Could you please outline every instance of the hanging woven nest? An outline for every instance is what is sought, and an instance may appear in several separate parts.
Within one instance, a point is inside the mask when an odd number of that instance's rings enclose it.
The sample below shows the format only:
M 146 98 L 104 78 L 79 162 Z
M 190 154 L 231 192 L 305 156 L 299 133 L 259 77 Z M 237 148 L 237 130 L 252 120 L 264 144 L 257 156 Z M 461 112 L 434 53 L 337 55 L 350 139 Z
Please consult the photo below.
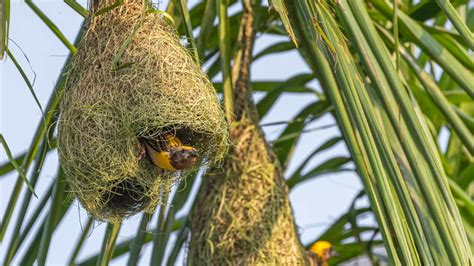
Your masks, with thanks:
M 169 171 L 156 166 L 149 157 L 142 141 L 151 139 L 159 146 L 167 141 L 166 136 L 177 138 L 184 145 L 193 147 L 199 155 L 199 160 L 195 167 L 219 161 L 227 153 L 228 141 L 228 130 L 214 89 L 206 76 L 181 43 L 174 29 L 158 14 L 140 0 L 130 0 L 107 13 L 89 18 L 86 32 L 68 69 L 65 93 L 61 108 L 58 141 L 61 164 L 67 176 L 70 186 L 85 209 L 98 219 L 114 222 L 143 210 L 151 212 L 160 201 L 160 193 L 164 190 L 169 190 L 179 177 L 185 176 L 188 171 Z M 97 10 L 111 4 L 116 0 L 102 0 Z
M 240 124 L 231 130 L 235 146 L 229 157 L 224 164 L 224 170 L 217 169 L 204 177 L 202 189 L 198 194 L 196 206 L 191 215 L 191 238 L 188 255 L 188 265 L 306 265 L 305 253 L 298 239 L 293 218 L 293 214 L 288 197 L 288 191 L 278 162 L 256 125 L 248 121 L 240 121 Z
M 293 217 L 293 213 L 288 196 L 288 191 L 279 162 L 258 126 L 259 118 L 251 97 L 250 78 L 250 64 L 255 33 L 254 29 L 252 0 L 244 0 L 241 35 L 241 57 L 234 66 L 235 87 L 234 108 L 235 121 L 231 127 L 231 139 L 234 145 L 224 164 L 224 169 L 216 168 L 210 170 L 203 178 L 203 183 L 190 218 L 191 238 L 189 246 L 188 265 L 304 265 L 308 263 L 304 249 L 299 241 Z

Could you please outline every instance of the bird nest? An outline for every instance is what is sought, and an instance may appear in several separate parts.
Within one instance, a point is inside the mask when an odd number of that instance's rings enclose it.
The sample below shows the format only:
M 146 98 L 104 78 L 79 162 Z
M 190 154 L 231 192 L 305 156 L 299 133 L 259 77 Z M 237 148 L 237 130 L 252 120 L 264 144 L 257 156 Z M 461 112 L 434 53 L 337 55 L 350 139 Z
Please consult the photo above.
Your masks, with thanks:
M 145 152 L 141 139 L 161 140 L 166 133 L 175 136 L 185 145 L 191 146 L 197 150 L 200 160 L 198 165 L 211 164 L 221 160 L 228 148 L 228 131 L 217 96 L 209 80 L 181 43 L 174 29 L 140 0 L 132 0 L 102 15 L 89 17 L 85 34 L 78 48 L 78 52 L 68 67 L 65 93 L 61 108 L 58 141 L 61 164 L 67 176 L 70 186 L 85 209 L 98 219 L 111 222 L 117 221 L 143 210 L 152 212 L 160 200 L 162 191 L 167 190 L 181 177 L 190 171 L 166 171 L 155 166 Z M 101 1 L 99 8 L 109 5 L 115 0 Z
M 190 216 L 191 237 L 188 254 L 188 265 L 306 265 L 304 251 L 298 239 L 288 196 L 288 191 L 278 162 L 258 128 L 248 121 L 239 121 L 231 131 L 235 146 L 226 159 L 224 165 L 224 171 L 217 169 L 210 171 L 203 179 L 203 184 L 198 195 L 196 206 Z

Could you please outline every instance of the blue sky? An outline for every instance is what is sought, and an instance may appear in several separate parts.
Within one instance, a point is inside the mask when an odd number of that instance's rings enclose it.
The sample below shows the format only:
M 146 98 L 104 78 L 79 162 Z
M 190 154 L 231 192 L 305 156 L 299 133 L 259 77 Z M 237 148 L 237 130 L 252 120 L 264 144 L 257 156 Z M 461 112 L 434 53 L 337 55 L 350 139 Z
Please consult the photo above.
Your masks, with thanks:
M 67 49 L 30 9 L 22 0 L 11 0 L 10 48 L 27 73 L 28 77 L 33 80 L 36 74 L 34 89 L 43 107 L 46 105 L 58 76 L 68 53 Z M 295 187 L 290 194 L 296 221 L 303 243 L 313 240 L 330 225 L 332 221 L 347 210 L 352 200 L 362 187 L 355 173 L 345 172 L 337 174 L 327 175 L 310 181 Z M 25 151 L 29 145 L 41 115 L 39 110 L 18 71 L 10 60 L 0 62 L 0 79 L 1 83 L 0 98 L 0 132 L 4 135 L 14 155 Z M 53 237 L 47 262 L 49 265 L 65 263 L 87 217 L 86 213 L 75 201 Z M 288 52 L 260 59 L 253 64 L 251 74 L 252 80 L 278 80 L 283 81 L 297 74 L 310 72 L 297 52 Z M 50 1 L 40 0 L 35 2 L 58 27 L 72 43 L 77 32 L 82 18 L 61 1 Z M 292 116 L 309 103 L 317 99 L 313 94 L 288 94 L 281 98 L 261 123 L 266 123 L 290 120 Z M 340 134 L 336 126 L 331 128 L 306 133 L 299 142 L 294 158 L 289 167 L 291 173 L 305 157 L 325 141 Z M 57 167 L 57 152 L 51 152 L 48 157 L 36 189 L 39 198 L 44 193 L 46 188 L 53 182 Z M 79 261 L 100 250 L 105 224 L 96 223 L 79 257 Z M 0 203 L 0 216 L 5 212 L 6 205 L 16 179 L 15 173 L 0 178 L 0 192 L 2 196 Z M 347 155 L 347 149 L 343 144 L 339 144 L 311 160 L 310 167 L 336 156 Z M 117 241 L 122 241 L 135 235 L 140 216 L 138 215 L 124 222 Z M 274 42 L 286 40 L 286 37 L 262 37 L 257 40 L 255 54 Z M 326 115 L 307 127 L 311 128 L 334 124 L 332 117 Z M 282 127 L 264 127 L 267 138 L 272 141 L 281 131 Z M 151 245 L 147 245 L 141 262 L 148 263 Z M 126 261 L 126 257 L 122 257 L 112 263 L 119 266 Z M 5 245 L 0 245 L 0 261 L 4 259 Z M 39 200 L 33 198 L 28 216 Z M 0 162 L 7 161 L 3 149 L 0 153 Z M 9 230 L 4 244 L 9 242 L 11 232 Z M 155 219 L 149 225 L 149 231 L 156 224 Z M 320 90 L 314 81 L 311 85 L 315 90 Z M 256 94 L 254 99 L 259 100 L 263 94 Z M 198 1 L 190 1 L 191 5 Z M 366 204 L 364 199 L 361 204 Z

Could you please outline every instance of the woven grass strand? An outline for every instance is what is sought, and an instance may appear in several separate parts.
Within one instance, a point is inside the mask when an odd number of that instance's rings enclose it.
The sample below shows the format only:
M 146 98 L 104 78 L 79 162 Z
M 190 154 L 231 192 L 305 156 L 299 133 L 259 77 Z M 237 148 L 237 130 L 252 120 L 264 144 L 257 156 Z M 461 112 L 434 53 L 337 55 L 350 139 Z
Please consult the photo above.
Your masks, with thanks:
M 181 43 L 176 33 L 159 14 L 148 12 L 150 8 L 140 0 L 130 0 L 103 15 L 90 17 L 86 34 L 78 48 L 78 52 L 69 68 L 65 95 L 62 103 L 58 141 L 60 160 L 72 189 L 84 208 L 99 220 L 115 222 L 141 211 L 152 211 L 160 201 L 160 191 L 169 190 L 179 176 L 174 172 L 168 172 L 155 167 L 144 154 L 138 138 L 158 138 L 168 131 L 178 135 L 185 144 L 195 147 L 203 160 L 202 164 L 211 164 L 221 159 L 228 150 L 228 129 L 215 92 L 207 77 Z M 115 0 L 100 1 L 99 9 L 112 4 Z

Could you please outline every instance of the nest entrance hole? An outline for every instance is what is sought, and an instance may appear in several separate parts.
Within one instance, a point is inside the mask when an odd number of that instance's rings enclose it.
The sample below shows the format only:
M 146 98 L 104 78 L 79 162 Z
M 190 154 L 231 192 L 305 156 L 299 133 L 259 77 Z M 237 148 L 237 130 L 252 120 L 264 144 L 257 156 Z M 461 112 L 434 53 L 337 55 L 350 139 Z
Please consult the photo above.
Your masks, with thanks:
M 145 133 L 137 134 L 136 133 L 137 137 L 141 144 L 141 150 L 144 150 L 143 144 L 143 140 L 153 140 L 157 147 L 154 147 L 163 150 L 168 146 L 168 141 L 166 137 L 169 133 L 181 141 L 183 145 L 192 147 L 196 149 L 200 155 L 201 155 L 202 151 L 207 150 L 210 143 L 208 143 L 209 138 L 205 134 L 199 133 L 194 131 L 189 128 L 180 126 L 168 126 L 159 129 L 151 130 L 146 131 Z M 207 154 L 202 154 L 204 156 Z

